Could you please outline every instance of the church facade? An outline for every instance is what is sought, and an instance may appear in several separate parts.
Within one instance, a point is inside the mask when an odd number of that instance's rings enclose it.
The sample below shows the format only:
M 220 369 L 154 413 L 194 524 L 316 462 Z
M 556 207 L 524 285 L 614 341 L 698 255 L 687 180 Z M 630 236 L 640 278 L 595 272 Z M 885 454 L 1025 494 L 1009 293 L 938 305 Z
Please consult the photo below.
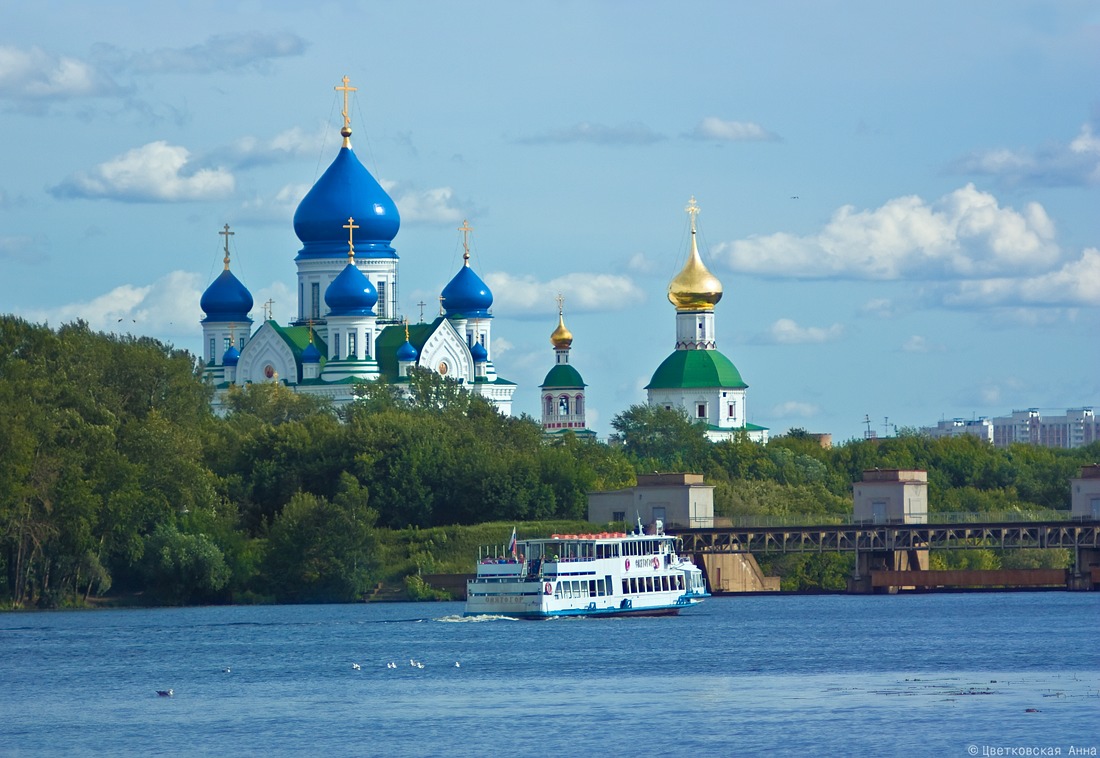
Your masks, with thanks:
M 492 359 L 492 292 L 469 265 L 469 225 L 463 221 L 464 263 L 440 294 L 441 313 L 434 321 L 409 324 L 399 316 L 399 257 L 392 243 L 401 225 L 397 205 L 359 160 L 351 147 L 347 95 L 352 90 L 343 79 L 344 107 L 343 143 L 337 156 L 299 204 L 294 216 L 294 230 L 302 245 L 296 257 L 298 306 L 296 319 L 287 325 L 266 317 L 254 330 L 252 296 L 230 269 L 228 224 L 220 234 L 226 235 L 224 269 L 201 296 L 205 377 L 215 385 L 215 411 L 224 411 L 224 399 L 231 387 L 263 382 L 279 382 L 296 391 L 323 397 L 339 407 L 352 401 L 357 383 L 382 380 L 396 385 L 407 384 L 410 367 L 426 368 L 462 383 L 469 391 L 490 401 L 501 413 L 510 414 L 516 385 L 497 375 Z

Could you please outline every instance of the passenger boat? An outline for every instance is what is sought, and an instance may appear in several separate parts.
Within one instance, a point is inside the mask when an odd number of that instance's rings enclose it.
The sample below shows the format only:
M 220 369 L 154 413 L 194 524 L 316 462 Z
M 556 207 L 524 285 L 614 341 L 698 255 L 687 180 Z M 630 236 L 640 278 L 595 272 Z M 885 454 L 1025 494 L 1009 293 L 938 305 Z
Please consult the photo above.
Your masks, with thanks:
M 514 530 L 509 549 L 496 548 L 497 556 L 490 548 L 479 551 L 476 577 L 468 582 L 465 616 L 498 615 L 528 619 L 540 619 L 568 616 L 591 617 L 673 615 L 709 597 L 701 570 L 689 559 L 677 555 L 679 538 L 665 534 L 660 520 L 651 535 L 645 533 L 640 522 L 635 533 L 555 534 L 548 538 L 516 540 Z

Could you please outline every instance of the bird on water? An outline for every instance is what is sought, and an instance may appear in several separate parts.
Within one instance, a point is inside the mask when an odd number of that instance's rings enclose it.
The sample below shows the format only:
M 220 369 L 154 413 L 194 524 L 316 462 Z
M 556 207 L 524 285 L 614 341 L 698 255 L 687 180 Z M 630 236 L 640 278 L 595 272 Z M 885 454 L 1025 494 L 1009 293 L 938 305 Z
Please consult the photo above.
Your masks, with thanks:
M 167 690 L 157 690 L 156 692 L 158 696 L 163 697 L 171 697 L 175 694 L 171 688 Z

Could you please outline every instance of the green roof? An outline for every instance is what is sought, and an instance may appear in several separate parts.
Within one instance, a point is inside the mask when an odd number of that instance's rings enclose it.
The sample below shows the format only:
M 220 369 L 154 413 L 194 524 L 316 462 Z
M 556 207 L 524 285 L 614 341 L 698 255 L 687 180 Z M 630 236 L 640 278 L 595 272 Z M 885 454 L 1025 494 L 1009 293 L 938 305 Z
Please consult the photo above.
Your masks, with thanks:
M 307 326 L 291 326 L 283 327 L 273 320 L 266 321 L 291 349 L 296 362 L 300 369 L 302 361 L 302 353 L 309 344 L 312 330 L 312 340 L 321 355 L 320 364 L 322 368 L 327 361 L 327 345 L 315 328 Z
M 743 382 L 739 372 L 732 362 L 717 350 L 677 350 L 665 359 L 654 373 L 646 389 L 719 388 L 745 389 L 748 385 Z
M 396 351 L 405 341 L 405 328 L 403 324 L 388 326 L 381 331 L 375 341 L 375 358 L 378 362 L 380 374 L 392 383 L 400 380 L 398 362 L 396 358 Z M 422 322 L 408 325 L 409 337 L 409 342 L 417 349 L 418 355 L 422 352 L 423 346 L 436 327 L 444 318 L 440 317 L 429 323 Z
M 546 376 L 540 388 L 582 388 L 586 386 L 578 371 L 572 366 L 568 364 L 558 364 L 551 369 Z

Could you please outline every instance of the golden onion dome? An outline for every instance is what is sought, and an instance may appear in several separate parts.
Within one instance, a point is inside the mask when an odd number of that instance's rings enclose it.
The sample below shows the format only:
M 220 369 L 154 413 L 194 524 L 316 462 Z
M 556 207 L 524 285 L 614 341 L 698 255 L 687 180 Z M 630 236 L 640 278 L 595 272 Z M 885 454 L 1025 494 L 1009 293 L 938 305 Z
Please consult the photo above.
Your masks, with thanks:
M 559 323 L 557 327 L 551 335 L 551 342 L 554 347 L 560 349 L 570 347 L 573 340 L 573 335 L 565 326 L 562 313 L 559 311 Z
M 723 290 L 722 284 L 704 265 L 697 249 L 696 234 L 693 223 L 691 242 L 691 253 L 684 267 L 670 283 L 668 290 L 668 300 L 680 311 L 713 310 L 714 306 L 722 298 Z

